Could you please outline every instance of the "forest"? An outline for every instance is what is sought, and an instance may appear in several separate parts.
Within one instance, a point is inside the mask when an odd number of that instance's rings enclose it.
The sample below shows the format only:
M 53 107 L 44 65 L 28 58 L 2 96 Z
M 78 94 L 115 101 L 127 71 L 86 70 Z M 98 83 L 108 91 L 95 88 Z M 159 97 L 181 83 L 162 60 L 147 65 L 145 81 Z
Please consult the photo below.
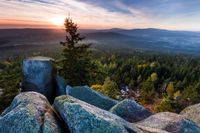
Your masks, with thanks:
M 200 102 L 200 62 L 199 57 L 192 56 L 186 55 L 173 55 L 163 54 L 151 52 L 144 52 L 134 51 L 128 53 L 116 51 L 102 50 L 100 52 L 92 51 L 90 57 L 93 65 L 93 69 L 90 69 L 88 77 L 84 77 L 90 87 L 113 98 L 120 100 L 127 98 L 132 98 L 134 99 L 152 111 L 156 112 L 169 111 L 174 112 L 178 112 L 187 106 Z M 21 73 L 22 67 L 21 69 L 23 57 L 17 57 L 14 59 L 6 59 L 0 63 L 0 88 L 3 93 L 0 97 L 0 111 L 4 110 L 9 105 L 13 98 L 15 96 L 19 93 L 20 89 Z M 53 56 L 56 59 L 55 64 L 59 70 L 62 77 L 64 77 L 61 67 L 60 58 L 61 56 L 59 52 L 57 55 Z

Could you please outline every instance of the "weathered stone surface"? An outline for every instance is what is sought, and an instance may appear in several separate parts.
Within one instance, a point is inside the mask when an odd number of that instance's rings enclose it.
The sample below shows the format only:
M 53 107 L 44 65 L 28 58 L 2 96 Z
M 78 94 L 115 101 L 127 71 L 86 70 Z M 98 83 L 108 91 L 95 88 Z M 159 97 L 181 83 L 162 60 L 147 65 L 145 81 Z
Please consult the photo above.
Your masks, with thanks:
M 86 102 L 100 108 L 105 110 L 109 110 L 112 107 L 117 104 L 117 101 L 110 98 L 106 96 L 105 96 L 98 92 L 92 89 L 87 86 L 81 86 L 73 87 L 73 88 L 69 86 L 66 87 L 66 92 L 67 94 L 72 96 L 76 98 Z
M 149 117 L 148 118 L 137 123 L 139 125 L 147 128 L 148 127 L 152 128 L 157 129 L 163 130 L 172 133 L 200 133 L 200 128 L 193 122 L 184 118 L 183 116 L 173 113 L 165 112 L 161 112 L 163 113 L 158 113 Z
M 54 99 L 55 96 L 51 95 L 53 94 L 55 95 L 54 79 L 55 71 L 54 67 L 51 60 L 52 60 L 51 58 L 43 57 L 32 57 L 34 58 L 29 58 L 23 61 L 23 78 L 22 87 L 22 91 L 26 92 L 27 91 L 34 91 L 42 94 L 47 97 L 48 100 L 52 103 Z
M 66 95 L 66 87 L 67 85 L 64 79 L 58 75 L 55 77 L 56 87 L 56 96 Z
M 61 127 L 61 123 L 51 106 L 47 100 L 44 96 L 38 93 L 34 92 L 24 92 L 15 97 L 11 105 L 4 111 L 0 117 L 0 133 L 43 133 L 41 132 L 48 133 L 61 133 L 63 132 L 65 128 Z
M 111 108 L 110 112 L 111 112 L 117 115 L 130 122 L 136 122 L 144 119 L 150 116 L 151 115 L 153 114 L 147 110 L 142 106 L 137 103 L 134 100 L 126 99 L 122 101 L 117 104 L 113 107 Z
M 70 130 L 71 132 L 76 133 L 83 133 L 81 132 L 90 133 L 126 133 L 130 132 L 132 133 L 136 132 L 138 133 L 143 132 L 137 128 L 133 125 L 129 123 L 121 118 L 109 112 L 96 107 L 92 105 L 86 103 L 70 96 L 61 96 L 56 98 L 53 105 L 55 109 L 60 115 L 63 119 Z
M 143 126 L 135 124 L 136 128 L 137 127 L 146 133 L 170 133 L 161 129 L 152 128 L 152 127 Z
M 199 127 L 200 125 L 200 104 L 196 104 L 185 108 L 180 114 L 184 117 L 193 121 L 197 123 Z

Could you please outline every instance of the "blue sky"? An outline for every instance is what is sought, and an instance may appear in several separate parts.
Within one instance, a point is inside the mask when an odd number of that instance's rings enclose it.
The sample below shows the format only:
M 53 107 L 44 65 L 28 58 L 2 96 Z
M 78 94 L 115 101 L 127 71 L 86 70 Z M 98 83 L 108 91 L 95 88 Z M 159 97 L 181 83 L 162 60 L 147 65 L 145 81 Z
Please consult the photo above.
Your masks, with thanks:
M 78 23 L 81 28 L 92 28 L 96 29 L 109 28 L 150 28 L 157 28 L 179 30 L 193 30 L 200 31 L 200 0 L 1 0 L 0 5 L 0 28 L 11 28 L 16 27 L 20 28 L 33 27 L 39 28 L 40 27 L 52 27 L 59 26 L 59 22 L 63 21 L 66 16 L 70 13 L 70 16 Z

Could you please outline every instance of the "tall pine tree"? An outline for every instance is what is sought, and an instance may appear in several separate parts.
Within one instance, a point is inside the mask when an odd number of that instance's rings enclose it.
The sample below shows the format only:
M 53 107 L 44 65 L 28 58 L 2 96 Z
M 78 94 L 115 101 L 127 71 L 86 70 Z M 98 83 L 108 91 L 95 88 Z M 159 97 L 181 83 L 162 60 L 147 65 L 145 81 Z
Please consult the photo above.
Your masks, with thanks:
M 90 56 L 89 58 L 90 53 L 89 49 L 91 45 L 92 44 L 85 44 L 80 42 L 84 40 L 84 37 L 81 37 L 78 31 L 78 27 L 77 24 L 74 23 L 71 18 L 66 18 L 65 23 L 66 39 L 65 41 L 60 43 L 63 47 L 63 58 L 64 56 L 63 63 L 63 75 L 66 80 L 67 80 L 68 84 L 73 85 L 84 85 L 89 84 L 90 78 L 91 78 L 90 73 L 91 68 L 92 66 Z

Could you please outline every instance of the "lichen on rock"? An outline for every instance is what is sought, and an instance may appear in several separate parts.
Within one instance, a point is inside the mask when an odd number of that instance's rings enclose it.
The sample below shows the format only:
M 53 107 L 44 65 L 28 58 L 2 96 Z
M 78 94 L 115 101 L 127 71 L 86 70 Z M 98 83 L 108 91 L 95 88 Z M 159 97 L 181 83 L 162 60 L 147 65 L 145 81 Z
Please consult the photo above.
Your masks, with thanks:
M 111 112 L 117 115 L 130 122 L 136 122 L 144 119 L 150 116 L 151 114 L 152 116 L 152 113 L 144 108 L 144 107 L 140 105 L 133 100 L 129 99 L 126 99 L 122 101 L 117 104 L 110 109 L 110 113 Z
M 66 127 L 62 127 L 61 121 L 57 115 L 56 114 L 54 110 L 49 103 L 45 96 L 35 92 L 25 92 L 16 96 L 10 106 L 1 114 L 0 119 L 0 133 L 44 133 L 62 133 Z
M 94 133 L 92 132 L 99 133 L 123 133 L 134 132 L 138 133 L 142 132 L 142 131 L 133 125 L 132 125 L 126 121 L 119 117 L 109 112 L 96 107 L 92 105 L 86 103 L 70 96 L 61 96 L 56 98 L 53 105 L 55 109 L 60 115 L 68 126 L 71 132 L 78 133 L 83 133 L 81 132 L 90 133 Z

